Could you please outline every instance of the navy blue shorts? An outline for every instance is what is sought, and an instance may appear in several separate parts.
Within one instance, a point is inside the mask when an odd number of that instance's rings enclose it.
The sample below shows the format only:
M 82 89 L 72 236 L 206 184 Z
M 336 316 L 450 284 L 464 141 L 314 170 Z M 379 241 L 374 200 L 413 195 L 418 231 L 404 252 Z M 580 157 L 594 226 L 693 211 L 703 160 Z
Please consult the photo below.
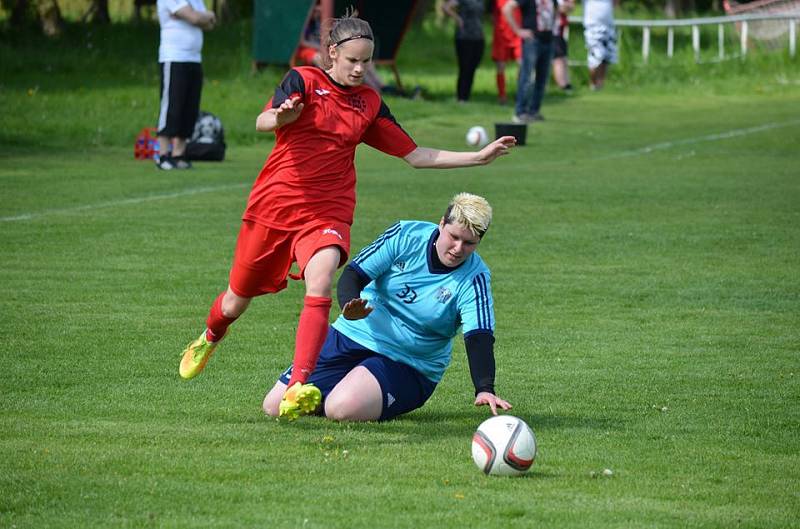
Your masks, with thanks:
M 324 399 L 343 378 L 353 369 L 358 366 L 365 366 L 378 381 L 383 395 L 383 406 L 380 420 L 388 420 L 421 407 L 430 398 L 437 384 L 410 366 L 390 359 L 366 348 L 330 327 L 318 361 L 314 371 L 308 380 L 319 388 Z M 285 384 L 288 384 L 292 369 L 290 366 L 278 379 Z

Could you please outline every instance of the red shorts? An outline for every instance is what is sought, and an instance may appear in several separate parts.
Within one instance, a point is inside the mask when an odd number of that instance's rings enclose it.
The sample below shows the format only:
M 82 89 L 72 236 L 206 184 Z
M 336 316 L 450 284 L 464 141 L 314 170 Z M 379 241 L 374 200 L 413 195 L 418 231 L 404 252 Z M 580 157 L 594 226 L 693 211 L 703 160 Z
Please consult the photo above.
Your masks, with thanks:
M 521 39 L 517 38 L 510 40 L 502 38 L 495 38 L 492 47 L 492 60 L 498 62 L 517 61 L 521 56 Z
M 237 241 L 233 265 L 230 274 L 229 283 L 232 291 L 238 296 L 249 298 L 265 294 L 278 292 L 287 287 L 287 276 L 296 279 L 302 279 L 305 268 L 312 256 L 319 250 L 328 246 L 335 246 L 339 248 L 341 255 L 339 264 L 340 268 L 347 262 L 350 244 L 350 226 L 336 221 L 323 221 L 306 226 L 299 230 L 289 231 L 274 229 L 245 219 L 242 224 Z M 299 265 L 299 275 L 288 274 L 294 261 Z

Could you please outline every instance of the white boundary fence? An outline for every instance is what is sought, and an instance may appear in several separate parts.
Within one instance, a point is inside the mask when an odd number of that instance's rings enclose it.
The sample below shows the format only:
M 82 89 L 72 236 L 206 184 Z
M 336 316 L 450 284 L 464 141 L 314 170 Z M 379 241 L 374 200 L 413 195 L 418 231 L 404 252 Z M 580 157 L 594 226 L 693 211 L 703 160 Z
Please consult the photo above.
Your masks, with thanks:
M 692 37 L 692 46 L 696 62 L 700 60 L 700 26 L 717 24 L 718 58 L 721 60 L 725 59 L 725 25 L 739 24 L 740 42 L 740 51 L 742 56 L 746 55 L 748 50 L 749 24 L 753 22 L 768 21 L 785 21 L 788 27 L 788 40 L 790 56 L 794 57 L 797 53 L 797 29 L 800 12 L 796 11 L 791 13 L 775 14 L 745 14 L 715 17 L 686 19 L 652 20 L 616 20 L 614 24 L 618 27 L 633 27 L 642 29 L 642 56 L 645 63 L 650 55 L 651 29 L 667 27 L 667 56 L 671 58 L 674 52 L 675 28 L 691 27 Z M 569 18 L 570 23 L 582 25 L 581 17 L 574 16 Z

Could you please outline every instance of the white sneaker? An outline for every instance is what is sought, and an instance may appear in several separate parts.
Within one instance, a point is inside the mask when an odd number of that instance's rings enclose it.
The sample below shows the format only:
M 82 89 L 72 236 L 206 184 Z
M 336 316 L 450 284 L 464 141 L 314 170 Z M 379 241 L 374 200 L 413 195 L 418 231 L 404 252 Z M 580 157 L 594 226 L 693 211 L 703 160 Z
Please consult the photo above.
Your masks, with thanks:
M 514 114 L 511 119 L 512 123 L 519 124 L 524 124 L 528 123 L 529 119 L 527 115 L 528 114 L 522 114 L 518 115 Z
M 191 169 L 192 165 L 190 161 L 184 156 L 171 157 L 177 169 Z
M 177 168 L 175 161 L 172 157 L 168 156 L 161 156 L 156 163 L 156 168 L 163 170 L 172 170 Z

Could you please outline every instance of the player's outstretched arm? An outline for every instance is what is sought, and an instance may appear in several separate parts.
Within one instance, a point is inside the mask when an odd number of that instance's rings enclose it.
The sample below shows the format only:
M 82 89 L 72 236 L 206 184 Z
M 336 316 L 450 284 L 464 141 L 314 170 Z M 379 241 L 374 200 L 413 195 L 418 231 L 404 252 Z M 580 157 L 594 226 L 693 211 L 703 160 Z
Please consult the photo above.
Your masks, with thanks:
M 304 106 L 299 97 L 293 97 L 284 101 L 279 107 L 266 110 L 259 115 L 256 122 L 256 130 L 260 132 L 270 132 L 295 121 L 299 118 Z
M 510 149 L 516 145 L 516 139 L 512 136 L 503 136 L 476 152 L 464 151 L 448 151 L 422 147 L 418 147 L 403 159 L 415 168 L 456 168 L 490 164 L 498 157 L 509 154 Z
M 497 409 L 498 407 L 506 411 L 512 408 L 511 404 L 503 399 L 489 392 L 481 392 L 477 394 L 474 404 L 476 406 L 489 405 L 492 415 L 497 415 Z

